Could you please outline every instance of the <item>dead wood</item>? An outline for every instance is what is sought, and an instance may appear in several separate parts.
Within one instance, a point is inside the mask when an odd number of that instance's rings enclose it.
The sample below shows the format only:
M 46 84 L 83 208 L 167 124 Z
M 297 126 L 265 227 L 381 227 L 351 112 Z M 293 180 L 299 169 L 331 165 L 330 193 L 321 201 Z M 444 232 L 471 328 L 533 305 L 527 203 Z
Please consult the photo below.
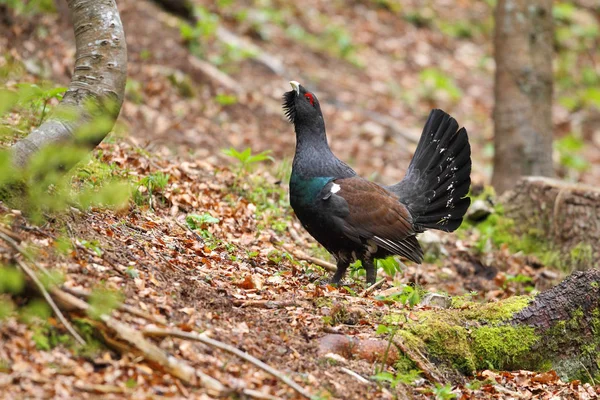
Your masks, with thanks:
M 585 185 L 566 182 L 554 179 L 539 177 L 528 177 L 520 180 L 512 191 L 505 193 L 499 201 L 504 205 L 505 214 L 515 220 L 515 227 L 518 234 L 532 234 L 548 241 L 552 249 L 560 252 L 562 266 L 572 270 L 581 270 L 591 268 L 600 261 L 600 189 Z
M 160 337 L 177 337 L 183 339 L 197 341 L 216 348 L 226 351 L 239 357 L 249 362 L 270 374 L 293 389 L 299 394 L 309 400 L 312 396 L 302 387 L 295 382 L 290 378 L 272 367 L 252 356 L 232 346 L 214 339 L 210 338 L 205 335 L 192 332 L 186 332 L 174 329 L 162 329 L 150 326 L 145 328 L 143 332 L 145 336 Z

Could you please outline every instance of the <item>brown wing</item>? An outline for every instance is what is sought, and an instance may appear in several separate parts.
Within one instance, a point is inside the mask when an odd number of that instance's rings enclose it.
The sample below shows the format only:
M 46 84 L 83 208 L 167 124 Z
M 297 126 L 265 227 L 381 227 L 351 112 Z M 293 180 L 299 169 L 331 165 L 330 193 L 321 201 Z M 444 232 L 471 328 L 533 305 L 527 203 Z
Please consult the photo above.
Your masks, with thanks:
M 395 254 L 401 255 L 418 263 L 422 262 L 423 254 L 416 238 L 412 223 L 412 218 L 408 210 L 399 200 L 397 196 L 375 183 L 356 177 L 334 180 L 332 183 L 339 185 L 339 189 L 330 191 L 343 198 L 348 205 L 349 214 L 344 218 L 345 227 L 348 233 L 367 239 L 371 239 L 380 246 Z

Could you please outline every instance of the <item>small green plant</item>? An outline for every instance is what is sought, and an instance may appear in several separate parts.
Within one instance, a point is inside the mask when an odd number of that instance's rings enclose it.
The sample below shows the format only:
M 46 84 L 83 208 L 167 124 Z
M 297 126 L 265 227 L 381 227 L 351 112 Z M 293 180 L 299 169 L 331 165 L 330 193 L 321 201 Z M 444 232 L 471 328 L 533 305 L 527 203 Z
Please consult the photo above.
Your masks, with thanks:
M 38 120 L 33 123 L 34 126 L 40 126 L 47 114 L 48 110 L 48 104 L 50 100 L 55 99 L 59 101 L 62 100 L 64 93 L 68 89 L 65 87 L 41 87 L 35 84 L 24 83 L 16 85 L 19 90 L 19 104 L 23 106 L 27 105 L 31 107 L 32 115 L 40 114 Z
M 436 400 L 447 400 L 454 399 L 458 396 L 456 394 L 452 392 L 452 386 L 451 384 L 447 384 L 443 385 L 439 383 L 436 383 L 435 386 L 432 391 L 435 396 Z
M 99 257 L 103 256 L 103 252 L 99 245 L 98 241 L 94 240 L 89 241 L 85 240 L 81 240 L 80 243 L 82 246 L 93 252 Z
M 398 326 L 391 326 L 380 324 L 376 330 L 376 334 L 381 335 L 388 335 L 388 342 L 380 365 L 378 370 L 376 369 L 375 373 L 383 372 L 385 368 L 389 356 L 389 352 L 393 343 L 394 336 L 395 336 L 398 330 Z
M 238 151 L 232 147 L 231 148 L 223 150 L 223 153 L 228 156 L 235 158 L 238 162 L 239 172 L 244 172 L 248 173 L 251 169 L 254 164 L 265 161 L 273 161 L 273 158 L 269 155 L 271 151 L 267 150 L 257 154 L 252 154 L 252 150 L 249 148 L 247 148 L 241 152 Z
M 180 34 L 183 40 L 186 42 L 191 53 L 200 58 L 204 57 L 205 53 L 205 48 L 202 43 L 203 43 L 212 38 L 213 38 L 219 24 L 219 18 L 217 14 L 212 13 L 202 6 L 194 6 L 194 13 L 196 17 L 197 23 L 194 25 L 183 21 L 180 26 Z
M 421 96 L 428 100 L 446 100 L 455 101 L 459 100 L 462 95 L 461 91 L 451 77 L 440 70 L 436 68 L 426 68 L 419 74 L 419 78 L 421 85 Z
M 394 277 L 397 272 L 402 272 L 400 265 L 396 258 L 392 256 L 382 259 L 375 259 L 375 266 L 378 270 L 378 268 L 382 268 L 386 273 L 389 277 Z
M 558 152 L 560 165 L 566 169 L 567 171 L 566 177 L 570 180 L 577 181 L 581 173 L 589 169 L 590 164 L 581 154 L 585 144 L 584 144 L 583 140 L 577 137 L 573 134 L 569 134 L 553 142 L 553 146 L 556 152 Z
M 189 228 L 193 230 L 200 229 L 206 229 L 207 226 L 211 224 L 216 224 L 220 222 L 219 218 L 214 217 L 208 213 L 204 213 L 199 215 L 197 214 L 190 214 L 186 216 L 186 223 Z
M 136 204 L 141 205 L 147 202 L 152 210 L 153 206 L 153 195 L 160 193 L 167 185 L 169 181 L 170 175 L 162 172 L 156 172 L 145 177 L 140 180 L 138 184 L 138 189 L 134 193 L 134 200 Z M 145 196 L 143 192 L 147 192 Z M 144 190 L 140 190 L 141 187 Z
M 379 295 L 376 299 L 396 302 L 400 302 L 402 304 L 407 304 L 412 307 L 420 303 L 422 296 L 422 290 L 406 284 L 401 285 L 402 290 L 396 293 L 383 297 Z

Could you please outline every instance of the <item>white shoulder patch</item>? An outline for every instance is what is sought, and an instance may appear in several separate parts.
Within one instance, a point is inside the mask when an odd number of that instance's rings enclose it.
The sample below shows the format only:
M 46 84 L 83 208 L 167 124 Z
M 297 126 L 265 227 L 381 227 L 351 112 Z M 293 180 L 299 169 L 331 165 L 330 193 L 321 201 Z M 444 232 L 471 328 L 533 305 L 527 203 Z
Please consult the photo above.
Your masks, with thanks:
M 339 185 L 335 183 L 334 182 L 330 189 L 331 193 L 335 194 L 336 193 L 341 189 L 340 185 Z

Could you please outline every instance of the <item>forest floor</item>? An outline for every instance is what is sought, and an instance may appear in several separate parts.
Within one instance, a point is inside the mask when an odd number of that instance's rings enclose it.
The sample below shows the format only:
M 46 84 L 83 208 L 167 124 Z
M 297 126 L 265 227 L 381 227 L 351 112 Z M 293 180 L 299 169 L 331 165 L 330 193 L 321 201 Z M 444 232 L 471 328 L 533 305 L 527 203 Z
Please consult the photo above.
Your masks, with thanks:
M 300 4 L 249 2 L 221 7 L 206 2 L 208 21 L 219 15 L 211 32 L 199 47 L 184 43 L 178 20 L 148 1 L 119 0 L 129 51 L 129 77 L 126 98 L 116 130 L 73 175 L 73 186 L 99 185 L 115 175 L 135 184 L 133 200 L 115 210 L 97 208 L 53 214 L 38 226 L 0 203 L 0 231 L 10 234 L 35 260 L 36 267 L 61 272 L 64 289 L 79 296 L 91 293 L 90 304 L 111 309 L 115 318 L 141 331 L 151 326 L 202 332 L 264 361 L 321 399 L 452 398 L 598 398 L 600 388 L 578 382 L 562 382 L 554 373 L 482 370 L 460 382 L 437 384 L 419 376 L 398 386 L 366 379 L 380 372 L 380 360 L 333 356 L 321 339 L 332 332 L 385 342 L 388 336 L 376 333 L 385 316 L 397 310 L 429 308 L 419 302 L 425 293 L 435 292 L 492 302 L 515 295 L 538 293 L 563 279 L 564 271 L 531 255 L 482 242 L 480 231 L 465 229 L 456 234 L 440 234 L 435 254 L 420 266 L 410 264 L 391 276 L 380 270 L 381 286 L 365 293 L 363 275 L 355 268 L 340 289 L 322 284 L 329 273 L 307 261 L 306 255 L 331 261 L 326 253 L 304 232 L 288 206 L 286 180 L 294 147 L 293 127 L 284 119 L 280 104 L 289 80 L 298 80 L 320 97 L 333 151 L 364 176 L 388 184 L 402 179 L 430 108 L 444 108 L 468 129 L 473 151 L 473 182 L 478 191 L 490 180 L 493 91 L 491 8 L 486 2 L 463 1 L 451 7 L 439 0 L 430 8 L 408 1 L 399 12 L 385 2 L 343 2 L 311 1 Z M 199 385 L 185 385 L 159 364 L 147 361 L 134 352 L 126 355 L 103 346 L 76 348 L 57 319 L 39 325 L 14 314 L 0 321 L 0 383 L 4 398 L 149 398 L 155 397 L 212 398 L 214 392 Z M 68 84 L 74 55 L 71 29 L 56 13 L 11 17 L 2 22 L 7 33 L 0 38 L 0 67 L 12 69 L 2 76 L 10 88 L 19 82 Z M 231 390 L 229 398 L 299 398 L 297 392 L 253 364 L 209 345 L 169 337 L 149 339 L 171 356 L 216 379 Z M 568 110 L 558 105 L 555 112 L 557 138 L 577 133 L 585 145 L 575 153 L 559 148 L 556 155 L 585 160 L 586 168 L 574 169 L 560 163 L 559 174 L 587 183 L 600 180 L 600 118 L 594 109 Z M 267 62 L 224 43 L 214 29 L 224 28 L 261 48 Z M 272 159 L 245 166 L 221 151 L 230 147 L 251 148 L 254 155 L 268 150 Z M 0 264 L 11 264 L 18 251 L 0 241 Z M 35 110 L 8 118 L 13 129 L 24 126 L 26 118 L 39 118 Z M 76 311 L 70 315 L 80 328 L 94 326 L 93 318 Z M 214 75 L 191 54 L 200 54 L 228 75 Z M 16 297 L 17 307 L 31 306 L 30 296 Z M 122 342 L 106 336 L 101 339 L 118 347 Z M 96 344 L 98 338 L 89 333 L 85 339 Z

